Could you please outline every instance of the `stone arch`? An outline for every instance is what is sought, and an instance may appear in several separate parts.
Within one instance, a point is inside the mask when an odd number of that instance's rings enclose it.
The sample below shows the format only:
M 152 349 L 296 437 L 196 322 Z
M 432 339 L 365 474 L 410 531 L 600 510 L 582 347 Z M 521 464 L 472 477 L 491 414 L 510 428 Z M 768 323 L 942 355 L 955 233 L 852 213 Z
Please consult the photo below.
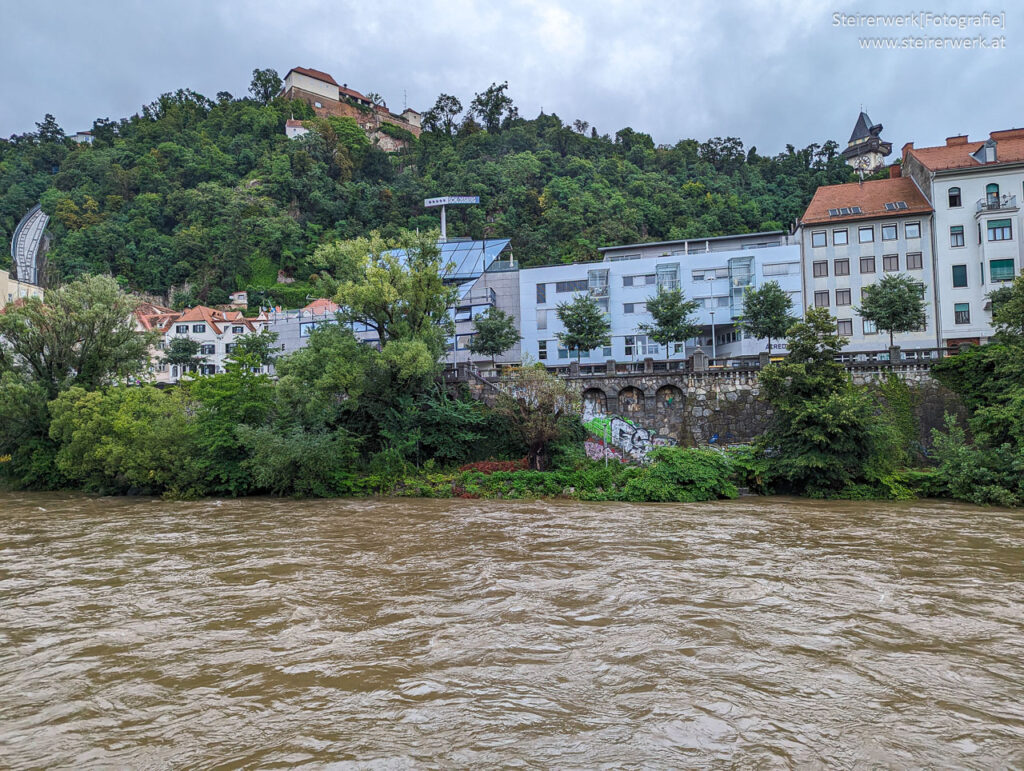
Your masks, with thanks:
M 628 386 L 620 390 L 618 397 L 618 409 L 620 414 L 624 417 L 631 418 L 640 416 L 644 413 L 645 405 L 645 397 L 643 391 L 634 386 Z
M 600 416 L 604 416 L 608 414 L 607 396 L 604 391 L 599 388 L 591 387 L 583 391 L 582 395 L 583 411 L 583 420 L 587 421 Z
M 665 413 L 680 410 L 683 404 L 683 392 L 677 387 L 671 384 L 667 384 L 660 387 L 657 391 L 655 397 L 656 409 L 658 413 Z

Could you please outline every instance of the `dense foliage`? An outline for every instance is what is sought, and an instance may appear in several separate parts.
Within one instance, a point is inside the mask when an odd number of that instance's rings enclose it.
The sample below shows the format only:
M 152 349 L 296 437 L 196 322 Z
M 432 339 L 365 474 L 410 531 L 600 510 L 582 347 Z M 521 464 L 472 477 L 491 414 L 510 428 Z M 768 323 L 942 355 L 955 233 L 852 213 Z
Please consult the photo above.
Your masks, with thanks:
M 188 90 L 164 94 L 128 119 L 95 121 L 92 145 L 70 142 L 50 115 L 39 124 L 37 131 L 0 141 L 0 241 L 7 241 L 19 219 L 38 201 L 51 216 L 50 276 L 65 279 L 85 273 L 114 274 L 129 288 L 165 294 L 177 286 L 183 302 L 224 302 L 226 292 L 249 287 L 255 299 L 296 300 L 315 290 L 319 267 L 312 258 L 319 245 L 380 232 L 394 238 L 402 228 L 427 230 L 436 225 L 436 213 L 422 208 L 425 197 L 455 193 L 481 196 L 482 205 L 449 212 L 452 235 L 508 237 L 522 265 L 594 259 L 601 245 L 779 229 L 798 217 L 818 185 L 849 181 L 851 173 L 831 141 L 766 157 L 731 136 L 656 147 L 650 136 L 627 127 L 603 136 L 580 119 L 569 125 L 554 114 L 522 119 L 500 83 L 477 94 L 464 114 L 460 100 L 444 94 L 425 116 L 427 130 L 400 153 L 386 154 L 371 143 L 353 119 L 315 117 L 306 103 L 285 101 L 271 93 L 279 82 L 272 70 L 257 70 L 247 99 L 220 92 L 214 100 Z M 289 141 L 283 132 L 289 116 L 306 121 L 311 133 Z M 279 271 L 298 280 L 290 294 L 276 284 Z

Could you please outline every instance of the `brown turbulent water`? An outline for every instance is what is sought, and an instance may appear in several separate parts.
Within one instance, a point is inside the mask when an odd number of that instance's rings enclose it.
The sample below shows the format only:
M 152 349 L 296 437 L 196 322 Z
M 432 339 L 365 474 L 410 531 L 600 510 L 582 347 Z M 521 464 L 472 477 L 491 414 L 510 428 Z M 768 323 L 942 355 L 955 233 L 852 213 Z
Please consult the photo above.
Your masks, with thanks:
M 0 495 L 0 767 L 466 767 L 1022 767 L 1024 761 L 1024 516 L 942 503 L 823 503 L 777 499 L 672 506 L 452 501 L 295 502 L 259 500 L 189 503 L 59 496 Z

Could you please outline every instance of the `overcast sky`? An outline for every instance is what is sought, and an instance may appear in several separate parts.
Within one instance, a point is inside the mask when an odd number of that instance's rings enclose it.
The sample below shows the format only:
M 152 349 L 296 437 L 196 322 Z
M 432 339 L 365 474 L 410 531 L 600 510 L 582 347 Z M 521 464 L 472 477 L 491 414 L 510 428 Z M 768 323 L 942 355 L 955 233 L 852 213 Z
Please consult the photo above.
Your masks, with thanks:
M 393 110 L 406 104 L 424 112 L 441 92 L 457 95 L 464 104 L 494 81 L 506 81 L 522 116 L 555 112 L 567 123 L 580 117 L 609 135 L 625 125 L 652 134 L 658 143 L 732 135 L 768 154 L 833 138 L 845 145 L 861 106 L 886 129 L 882 135 L 898 148 L 908 140 L 923 146 L 960 132 L 979 138 L 991 130 L 1024 125 L 1019 73 L 1024 62 L 1024 6 L 1018 1 L 987 7 L 974 2 L 824 4 L 815 0 L 689 1 L 683 0 L 358 0 L 103 0 L 40 2 L 0 0 L 3 35 L 0 54 L 5 80 L 0 101 L 0 136 L 29 131 L 49 111 L 68 132 L 90 128 L 95 117 L 126 117 L 163 92 L 187 86 L 212 98 L 221 89 L 244 96 L 254 67 L 274 67 L 282 76 L 293 66 L 317 67 L 357 90 L 381 93 Z M 833 13 L 922 13 L 1006 13 L 1006 28 L 838 28 Z M 862 50 L 857 38 L 882 35 L 1005 36 L 1005 50 Z

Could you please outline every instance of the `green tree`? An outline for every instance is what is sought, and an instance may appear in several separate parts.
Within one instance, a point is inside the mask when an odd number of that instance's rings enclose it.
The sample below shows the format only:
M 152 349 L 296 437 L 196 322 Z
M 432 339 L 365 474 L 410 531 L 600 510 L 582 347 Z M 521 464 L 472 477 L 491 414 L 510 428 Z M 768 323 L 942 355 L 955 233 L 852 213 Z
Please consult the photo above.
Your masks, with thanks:
M 496 357 L 514 346 L 521 338 L 517 330 L 514 319 L 508 314 L 494 306 L 487 309 L 484 313 L 476 317 L 473 322 L 477 333 L 470 339 L 469 348 L 471 353 L 490 357 L 493 365 Z
M 503 122 L 507 123 L 519 116 L 518 112 L 511 98 L 505 93 L 508 87 L 507 81 L 501 84 L 493 83 L 484 92 L 476 94 L 469 107 L 469 115 L 478 117 L 485 128 L 492 133 L 499 131 Z
M 889 332 L 890 348 L 894 343 L 894 333 L 911 331 L 923 328 L 926 323 L 926 303 L 923 296 L 923 285 L 911 277 L 903 274 L 887 274 L 878 282 L 864 288 L 861 306 L 853 308 L 862 318 L 874 322 L 877 328 Z
M 670 357 L 670 345 L 674 342 L 683 342 L 699 335 L 703 329 L 693 316 L 700 306 L 700 300 L 687 300 L 682 289 L 660 289 L 656 296 L 647 298 L 646 308 L 653 318 L 653 324 L 640 324 L 639 329 L 665 348 L 667 362 Z
M 745 290 L 739 324 L 744 331 L 757 339 L 767 339 L 767 349 L 771 352 L 772 338 L 783 338 L 796 319 L 791 314 L 792 300 L 776 281 L 770 281 L 755 289 Z
M 263 69 L 253 69 L 249 92 L 255 101 L 261 104 L 267 104 L 278 95 L 282 88 L 282 81 L 276 70 L 271 68 Z
M 262 329 L 257 333 L 252 333 L 244 335 L 236 339 L 235 346 L 228 358 L 233 365 L 243 366 L 257 369 L 272 364 L 277 357 L 275 344 L 279 334 Z
M 893 469 L 895 460 L 901 456 L 900 436 L 892 426 L 879 418 L 877 406 L 864 388 L 854 386 L 844 368 L 834 359 L 848 341 L 836 335 L 835 321 L 826 308 L 808 308 L 805 319 L 792 325 L 788 334 L 789 354 L 784 362 L 770 364 L 761 373 L 762 392 L 773 408 L 773 421 L 758 441 L 758 447 L 770 463 L 768 478 L 781 489 L 821 496 L 838 496 L 856 485 L 868 485 L 876 495 L 877 487 Z
M 578 417 L 581 407 L 581 398 L 578 390 L 569 382 L 550 373 L 540 364 L 534 366 L 515 368 L 503 382 L 494 409 L 503 419 L 508 430 L 519 437 L 528 450 L 529 467 L 539 471 L 546 468 L 550 460 L 549 445 L 560 436 L 562 419 L 567 416 Z
M 588 294 L 579 294 L 570 302 L 557 305 L 556 315 L 565 328 L 565 332 L 556 334 L 559 343 L 571 351 L 575 349 L 579 363 L 583 351 L 589 351 L 599 346 L 609 345 L 611 326 L 607 318 L 595 300 Z
M 63 142 L 65 138 L 65 134 L 63 130 L 57 122 L 53 115 L 47 113 L 41 123 L 36 123 L 37 131 L 37 136 L 40 142 L 47 143 L 58 143 Z
M 341 249 L 359 258 L 362 269 L 358 279 L 342 282 L 334 300 L 342 307 L 338 314 L 341 321 L 365 325 L 375 332 L 382 350 L 397 365 L 416 368 L 424 355 L 434 364 L 442 357 L 447 339 L 454 331 L 448 311 L 457 298 L 457 289 L 444 283 L 443 275 L 447 267 L 443 265 L 435 231 L 420 235 L 406 232 L 395 239 L 385 239 L 378 232 L 342 244 Z M 389 346 L 402 344 L 389 351 Z
M 423 114 L 423 125 L 426 130 L 443 134 L 450 137 L 455 135 L 457 130 L 458 116 L 462 110 L 462 105 L 456 96 L 441 94 L 437 99 L 433 107 Z
M 195 372 L 206 361 L 206 357 L 200 354 L 202 346 L 200 342 L 186 337 L 175 337 L 169 341 L 163 356 L 163 360 L 167 365 L 180 367 L 182 372 Z

